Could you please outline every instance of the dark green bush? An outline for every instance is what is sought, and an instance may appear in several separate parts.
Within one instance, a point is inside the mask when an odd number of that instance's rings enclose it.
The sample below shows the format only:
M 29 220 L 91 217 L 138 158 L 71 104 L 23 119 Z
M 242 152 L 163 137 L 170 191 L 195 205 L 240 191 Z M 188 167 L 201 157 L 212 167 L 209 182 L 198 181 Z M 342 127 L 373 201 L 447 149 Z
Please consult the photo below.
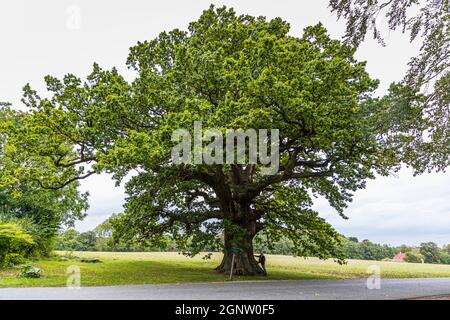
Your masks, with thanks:
M 440 254 L 440 263 L 443 264 L 450 264 L 450 254 L 443 250 Z
M 424 260 L 423 255 L 417 252 L 414 252 L 410 251 L 412 252 L 407 252 L 406 255 L 405 261 L 411 263 L 420 263 Z
M 19 263 L 23 262 L 32 252 L 35 244 L 31 236 L 23 231 L 18 225 L 10 224 L 0 223 L 0 267 L 10 266 Z

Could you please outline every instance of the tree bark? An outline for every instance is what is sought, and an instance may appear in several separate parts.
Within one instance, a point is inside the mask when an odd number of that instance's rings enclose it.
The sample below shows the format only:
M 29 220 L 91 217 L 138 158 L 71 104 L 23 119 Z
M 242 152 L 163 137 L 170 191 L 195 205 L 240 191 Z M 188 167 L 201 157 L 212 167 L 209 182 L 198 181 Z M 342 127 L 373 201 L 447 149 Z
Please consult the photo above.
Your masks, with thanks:
M 233 248 L 239 248 L 240 253 L 235 253 L 233 273 L 235 275 L 258 275 L 263 276 L 267 275 L 266 271 L 260 267 L 254 256 L 253 247 L 253 239 L 255 235 L 254 233 L 249 233 L 237 236 L 231 232 L 226 230 L 224 235 L 225 247 L 223 259 L 220 265 L 215 269 L 218 271 L 226 274 L 230 274 L 233 256 Z

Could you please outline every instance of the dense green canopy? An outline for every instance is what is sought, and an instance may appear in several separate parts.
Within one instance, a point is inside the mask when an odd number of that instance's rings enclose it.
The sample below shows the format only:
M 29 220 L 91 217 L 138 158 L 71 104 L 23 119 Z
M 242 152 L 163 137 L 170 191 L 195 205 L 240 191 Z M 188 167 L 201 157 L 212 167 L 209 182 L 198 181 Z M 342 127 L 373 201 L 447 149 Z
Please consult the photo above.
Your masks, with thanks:
M 399 168 L 401 154 L 396 133 L 416 116 L 414 108 L 401 109 L 401 102 L 393 109 L 390 97 L 380 100 L 370 98 L 378 82 L 370 78 L 365 69 L 365 63 L 354 59 L 355 49 L 329 37 L 321 24 L 306 28 L 301 38 L 291 35 L 289 24 L 279 18 L 268 21 L 263 17 L 239 16 L 231 9 L 210 7 L 184 31 L 177 29 L 162 33 L 155 39 L 136 44 L 131 50 L 126 64 L 135 72 L 135 79 L 129 83 L 114 69 L 107 71 L 96 65 L 85 82 L 70 73 L 62 79 L 46 76 L 50 98 L 42 98 L 27 85 L 24 100 L 30 108 L 27 132 L 15 137 L 14 145 L 25 147 L 28 160 L 42 162 L 44 167 L 31 166 L 20 169 L 43 187 L 56 190 L 69 187 L 72 182 L 102 171 L 113 173 L 118 182 L 131 172 L 132 178 L 126 185 L 128 196 L 125 212 L 114 222 L 117 235 L 156 243 L 169 233 L 192 254 L 198 253 L 208 243 L 224 248 L 225 256 L 219 270 L 226 272 L 231 268 L 231 255 L 238 247 L 237 269 L 244 274 L 263 274 L 253 257 L 252 239 L 262 229 L 269 242 L 286 234 L 295 244 L 299 255 L 317 254 L 321 257 L 344 257 L 338 248 L 340 238 L 337 232 L 312 209 L 314 198 L 322 196 L 344 217 L 343 210 L 351 199 L 354 191 L 365 186 L 366 180 Z M 192 132 L 194 121 L 201 121 L 204 128 L 216 128 L 223 132 L 227 129 L 279 129 L 280 167 L 278 172 L 263 176 L 261 164 L 174 164 L 171 159 L 171 151 L 176 142 L 170 138 L 175 129 L 184 128 Z M 395 116 L 395 122 L 388 120 Z
M 35 121 L 33 115 L 11 110 L 10 105 L 3 105 L 0 112 L 0 222 L 10 222 L 20 226 L 33 236 L 34 244 L 34 251 L 39 254 L 47 254 L 51 251 L 54 238 L 59 228 L 65 225 L 72 225 L 74 221 L 83 218 L 87 207 L 87 194 L 81 194 L 78 190 L 79 183 L 75 182 L 62 188 L 54 189 L 47 189 L 42 187 L 43 181 L 52 181 L 64 178 L 63 174 L 67 169 L 59 168 L 50 160 L 57 157 L 54 146 L 58 144 L 65 144 L 65 150 L 71 150 L 71 145 L 51 134 L 49 129 L 41 126 Z

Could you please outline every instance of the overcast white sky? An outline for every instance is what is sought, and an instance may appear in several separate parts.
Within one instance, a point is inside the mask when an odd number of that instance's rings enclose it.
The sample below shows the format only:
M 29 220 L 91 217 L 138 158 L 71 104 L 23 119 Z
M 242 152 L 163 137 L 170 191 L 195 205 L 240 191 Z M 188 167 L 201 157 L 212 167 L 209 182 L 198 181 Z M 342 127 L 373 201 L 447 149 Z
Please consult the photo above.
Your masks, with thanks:
M 116 66 L 121 73 L 130 76 L 125 66 L 128 49 L 138 41 L 154 38 L 161 31 L 176 28 L 185 29 L 190 21 L 195 20 L 210 3 L 234 7 L 237 12 L 270 17 L 279 16 L 291 23 L 291 34 L 301 36 L 303 27 L 322 22 L 334 38 L 342 37 L 345 26 L 332 15 L 327 7 L 328 0 L 302 1 L 297 0 L 281 1 L 266 0 L 236 1 L 171 0 L 159 1 L 130 0 L 124 1 L 100 0 L 93 1 L 83 0 L 48 0 L 34 1 L 16 0 L 0 2 L 0 101 L 8 101 L 20 108 L 21 88 L 28 82 L 41 93 L 45 90 L 43 77 L 48 74 L 60 77 L 69 72 L 84 77 L 90 72 L 94 61 L 106 68 Z M 369 182 L 367 188 L 356 193 L 354 201 L 345 213 L 351 219 L 343 220 L 321 200 L 315 207 L 339 231 L 346 235 L 383 243 L 398 245 L 403 243 L 416 244 L 426 241 L 433 241 L 441 244 L 450 243 L 450 173 L 427 174 L 414 178 L 406 168 L 397 177 L 381 178 Z M 391 82 L 399 80 L 407 68 L 409 57 L 417 52 L 418 44 L 409 44 L 408 37 L 396 32 L 385 33 L 389 45 L 383 48 L 374 41 L 366 41 L 357 52 L 358 59 L 367 61 L 367 69 L 373 78 L 378 78 L 381 82 L 378 93 L 383 94 Z M 77 229 L 83 231 L 91 229 L 100 223 L 113 212 L 120 212 L 124 201 L 123 187 L 115 187 L 113 181 L 106 175 L 101 175 L 82 182 L 82 188 L 89 191 L 91 207 L 85 220 L 77 224 Z

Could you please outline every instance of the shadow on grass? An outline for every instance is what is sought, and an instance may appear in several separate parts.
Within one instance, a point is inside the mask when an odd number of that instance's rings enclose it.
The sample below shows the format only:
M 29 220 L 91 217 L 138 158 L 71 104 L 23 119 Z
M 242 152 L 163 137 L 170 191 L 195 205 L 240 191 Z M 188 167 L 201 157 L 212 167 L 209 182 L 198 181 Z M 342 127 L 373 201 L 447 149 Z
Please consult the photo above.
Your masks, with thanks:
M 151 261 L 117 260 L 107 259 L 100 263 L 83 263 L 78 260 L 61 261 L 55 260 L 44 260 L 36 262 L 35 265 L 43 270 L 43 277 L 38 279 L 21 279 L 17 278 L 18 269 L 0 270 L 0 287 L 27 287 L 50 286 L 66 286 L 68 277 L 67 268 L 74 265 L 79 266 L 81 273 L 81 286 L 97 286 L 139 284 L 172 284 L 228 281 L 229 276 L 215 271 L 216 262 L 210 261 L 185 261 L 181 262 L 169 261 Z M 277 270 L 268 270 L 270 275 L 266 277 L 234 276 L 232 281 L 250 281 L 279 280 L 336 279 L 343 278 L 336 275 L 307 272 Z

